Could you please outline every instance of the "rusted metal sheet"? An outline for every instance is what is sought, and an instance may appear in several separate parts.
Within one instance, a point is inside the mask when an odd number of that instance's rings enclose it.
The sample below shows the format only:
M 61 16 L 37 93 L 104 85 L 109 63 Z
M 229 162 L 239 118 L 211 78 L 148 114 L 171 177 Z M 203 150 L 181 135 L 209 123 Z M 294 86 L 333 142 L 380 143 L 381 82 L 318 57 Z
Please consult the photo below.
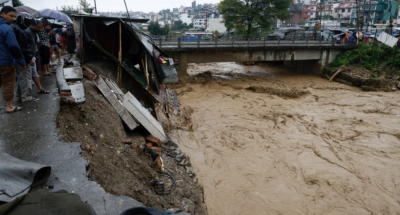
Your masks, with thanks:
M 94 79 L 94 82 L 98 88 L 108 101 L 113 107 L 130 130 L 133 130 L 139 126 L 138 124 L 130 114 L 123 106 L 121 101 L 120 101 L 106 82 L 103 78 L 99 76 Z

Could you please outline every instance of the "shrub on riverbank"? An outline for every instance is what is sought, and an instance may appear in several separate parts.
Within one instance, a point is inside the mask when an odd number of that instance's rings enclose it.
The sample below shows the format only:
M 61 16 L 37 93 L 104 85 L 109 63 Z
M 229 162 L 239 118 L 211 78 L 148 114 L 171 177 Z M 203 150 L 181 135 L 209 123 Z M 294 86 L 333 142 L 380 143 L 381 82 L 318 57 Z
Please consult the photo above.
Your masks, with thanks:
M 396 53 L 396 48 L 398 47 L 392 48 L 387 46 L 379 43 L 360 43 L 357 48 L 352 50 L 346 51 L 339 55 L 330 65 L 329 70 L 335 70 L 340 67 L 344 65 L 350 65 L 359 66 L 368 70 L 379 68 L 385 70 L 385 73 L 398 74 L 400 68 L 400 53 Z M 399 57 L 396 57 L 397 54 Z

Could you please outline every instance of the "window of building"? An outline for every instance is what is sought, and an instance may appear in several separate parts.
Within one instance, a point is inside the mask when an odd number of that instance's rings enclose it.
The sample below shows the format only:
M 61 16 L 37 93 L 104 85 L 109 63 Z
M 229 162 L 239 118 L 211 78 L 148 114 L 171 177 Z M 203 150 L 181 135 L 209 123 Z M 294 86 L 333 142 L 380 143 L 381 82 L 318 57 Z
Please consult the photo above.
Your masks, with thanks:
M 345 12 L 345 9 L 342 9 L 342 12 Z
M 348 12 L 351 12 L 351 9 L 348 9 Z

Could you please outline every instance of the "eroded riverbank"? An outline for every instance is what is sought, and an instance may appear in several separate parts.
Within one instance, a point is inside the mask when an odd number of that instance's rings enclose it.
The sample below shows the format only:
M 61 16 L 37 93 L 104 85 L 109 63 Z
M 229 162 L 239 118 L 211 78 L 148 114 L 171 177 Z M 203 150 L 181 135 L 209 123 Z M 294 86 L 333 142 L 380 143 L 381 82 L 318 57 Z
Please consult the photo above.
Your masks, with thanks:
M 400 130 L 398 126 L 400 100 L 399 93 L 363 92 L 360 89 L 337 83 L 331 83 L 319 77 L 295 74 L 278 67 L 264 66 L 254 66 L 250 67 L 233 64 L 219 63 L 221 64 L 192 65 L 189 71 L 194 75 L 210 70 L 214 78 L 208 76 L 187 80 L 185 84 L 175 86 L 182 106 L 181 118 L 172 120 L 171 137 L 190 157 L 200 183 L 204 187 L 205 201 L 210 215 L 233 214 L 400 214 Z

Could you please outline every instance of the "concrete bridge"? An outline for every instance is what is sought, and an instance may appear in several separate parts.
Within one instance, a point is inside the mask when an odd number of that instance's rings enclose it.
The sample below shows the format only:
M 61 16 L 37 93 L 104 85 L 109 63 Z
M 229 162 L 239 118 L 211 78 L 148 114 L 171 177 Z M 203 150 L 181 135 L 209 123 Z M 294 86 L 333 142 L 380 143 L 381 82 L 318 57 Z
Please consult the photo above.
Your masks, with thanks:
M 282 61 L 286 67 L 292 68 L 297 72 L 303 72 L 315 74 L 321 74 L 324 68 L 335 59 L 337 55 L 343 51 L 355 48 L 355 45 L 336 44 L 330 41 L 294 40 L 281 40 L 269 41 L 265 40 L 243 41 L 218 41 L 220 40 L 210 41 L 184 42 L 179 39 L 166 41 L 160 39 L 155 43 L 176 60 L 178 60 L 177 70 L 179 76 L 183 76 L 187 75 L 187 63 L 233 62 L 275 61 Z

